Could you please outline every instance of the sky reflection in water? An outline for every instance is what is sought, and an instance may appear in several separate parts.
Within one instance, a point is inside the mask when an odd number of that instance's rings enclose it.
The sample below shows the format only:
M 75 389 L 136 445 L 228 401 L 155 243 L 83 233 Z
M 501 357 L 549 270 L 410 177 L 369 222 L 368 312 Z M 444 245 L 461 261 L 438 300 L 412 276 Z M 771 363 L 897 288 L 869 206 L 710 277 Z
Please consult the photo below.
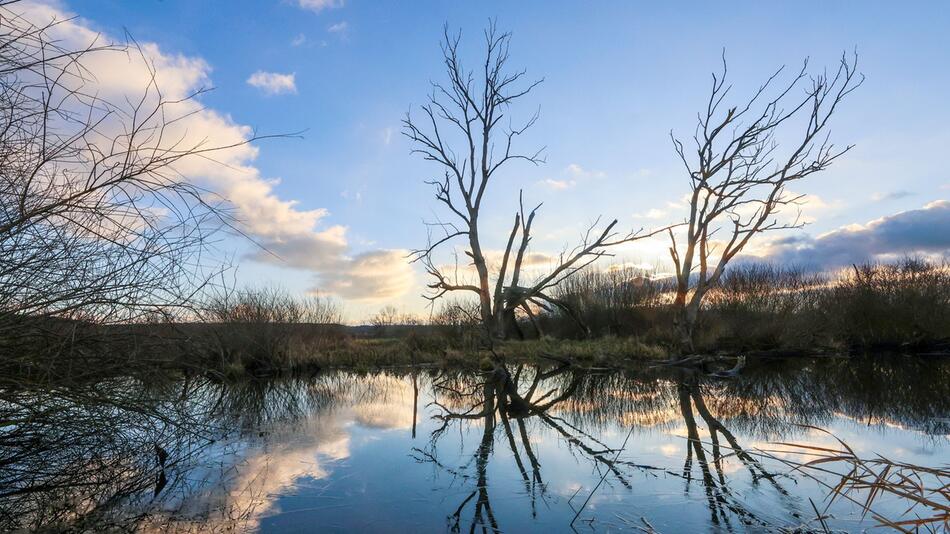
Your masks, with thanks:
M 153 532 L 251 530 L 270 532 L 348 531 L 402 532 L 477 531 L 569 531 L 592 532 L 629 531 L 648 522 L 660 532 L 707 531 L 760 531 L 815 523 L 810 499 L 822 508 L 827 493 L 813 481 L 789 475 L 789 467 L 757 453 L 759 449 L 781 450 L 780 441 L 836 446 L 832 436 L 793 423 L 815 425 L 830 430 L 863 456 L 880 456 L 934 467 L 950 463 L 950 362 L 876 359 L 859 361 L 844 359 L 752 362 L 738 379 L 725 381 L 670 371 L 588 374 L 562 369 L 510 368 L 521 402 L 477 372 L 395 371 L 374 374 L 326 373 L 309 379 L 223 385 L 200 379 L 140 382 L 130 379 L 96 387 L 94 396 L 82 391 L 4 392 L 3 419 L 21 422 L 2 428 L 0 447 L 0 528 L 61 528 L 64 524 L 96 529 L 106 524 L 129 525 Z M 875 524 L 856 507 L 842 501 L 831 508 L 830 527 L 854 531 Z M 884 498 L 873 509 L 897 517 L 907 505 Z M 70 416 L 46 420 L 23 413 L 18 405 Z M 164 468 L 156 461 L 155 443 L 169 453 Z M 31 402 L 10 402 L 28 394 Z
M 786 369 L 761 369 L 735 382 L 707 381 L 691 377 L 631 377 L 555 373 L 532 387 L 537 412 L 504 417 L 489 398 L 487 414 L 482 375 L 428 373 L 364 376 L 341 374 L 316 378 L 328 381 L 328 396 L 307 412 L 255 425 L 218 447 L 220 473 L 207 475 L 196 491 L 183 495 L 176 519 L 154 523 L 163 528 L 253 528 L 273 532 L 320 530 L 360 531 L 529 530 L 569 531 L 572 519 L 600 480 L 604 480 L 573 525 L 579 531 L 631 530 L 644 518 L 660 531 L 743 530 L 799 525 L 814 518 L 809 497 L 821 506 L 826 493 L 812 481 L 791 478 L 785 465 L 757 457 L 755 449 L 776 449 L 775 440 L 834 446 L 833 437 L 788 422 L 821 425 L 845 441 L 862 456 L 878 455 L 924 465 L 946 464 L 949 459 L 946 398 L 932 397 L 948 386 L 931 381 L 947 375 L 945 364 L 935 373 L 902 373 L 912 385 L 880 389 L 896 372 L 891 368 L 865 373 L 841 362 Z M 834 505 L 831 526 L 851 530 L 863 526 L 858 506 Z M 525 368 L 517 380 L 522 396 L 531 391 L 536 370 Z M 880 512 L 902 511 L 901 504 L 884 500 L 874 508 Z M 616 453 L 632 425 L 633 429 L 624 451 Z M 301 389 L 300 384 L 288 383 L 287 392 Z

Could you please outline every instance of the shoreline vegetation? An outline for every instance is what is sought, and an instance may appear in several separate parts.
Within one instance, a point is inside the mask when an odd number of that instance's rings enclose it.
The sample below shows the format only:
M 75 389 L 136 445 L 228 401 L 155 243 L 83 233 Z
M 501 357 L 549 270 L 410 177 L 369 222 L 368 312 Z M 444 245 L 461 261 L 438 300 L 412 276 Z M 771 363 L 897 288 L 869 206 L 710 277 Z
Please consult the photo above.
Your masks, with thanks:
M 415 115 L 407 113 L 402 125 L 416 155 L 434 164 L 444 178 L 432 181 L 436 199 L 458 219 L 432 226 L 428 244 L 405 258 L 426 269 L 431 310 L 425 318 L 387 307 L 360 327 L 343 326 L 340 305 L 328 298 L 296 296 L 277 288 L 236 289 L 226 280 L 230 268 L 211 251 L 224 236 L 245 235 L 231 204 L 192 180 L 180 167 L 279 135 L 249 136 L 218 143 L 186 136 L 179 121 L 201 110 L 200 91 L 182 99 L 163 97 L 155 68 L 135 41 L 76 47 L 54 38 L 58 21 L 31 21 L 18 15 L 13 4 L 0 2 L 0 17 L 15 22 L 2 37 L 0 100 L 8 125 L 0 139 L 3 210 L 0 221 L 0 370 L 11 384 L 53 387 L 60 383 L 172 368 L 224 378 L 310 372 L 329 367 L 363 368 L 412 364 L 497 368 L 513 361 L 567 360 L 587 368 L 635 367 L 643 362 L 702 363 L 726 356 L 840 354 L 882 351 L 936 355 L 950 353 L 950 264 L 910 258 L 824 274 L 786 265 L 748 263 L 741 251 L 755 234 L 800 227 L 803 221 L 779 221 L 775 215 L 804 201 L 786 187 L 825 169 L 851 148 L 830 145 L 825 128 L 840 103 L 863 83 L 855 55 L 843 54 L 836 68 L 809 75 L 808 63 L 784 81 L 775 73 L 738 108 L 729 103 L 725 55 L 700 122 L 698 163 L 674 136 L 674 149 L 689 171 L 691 217 L 656 228 L 626 231 L 617 220 L 595 219 L 578 244 L 543 266 L 533 259 L 532 230 L 540 204 L 532 208 L 522 190 L 502 255 L 496 259 L 478 224 L 479 214 L 498 209 L 483 195 L 498 184 L 496 171 L 521 163 L 541 164 L 544 150 L 523 152 L 516 139 L 538 120 L 537 112 L 509 130 L 501 122 L 539 83 L 508 63 L 512 35 L 491 22 L 484 33 L 485 72 L 466 71 L 460 58 L 461 35 L 444 29 L 442 49 L 446 77 Z M 96 81 L 84 67 L 98 55 L 137 53 L 149 78 L 137 99 L 91 100 Z M 668 233 L 673 272 L 662 273 L 600 263 L 614 247 Z M 781 153 L 775 137 L 800 118 L 808 125 Z M 438 250 L 463 245 L 469 266 L 446 266 Z M 730 233 L 720 252 L 711 236 Z
M 29 356 L 16 356 L 5 350 L 2 364 L 6 375 L 56 381 L 54 377 L 80 381 L 87 371 L 95 377 L 161 369 L 198 373 L 221 379 L 313 373 L 324 369 L 345 368 L 361 370 L 399 366 L 490 368 L 496 363 L 536 363 L 569 362 L 578 368 L 599 369 L 638 368 L 675 362 L 677 347 L 668 300 L 670 280 L 627 268 L 585 271 L 559 289 L 558 298 L 571 302 L 575 314 L 546 313 L 517 319 L 518 339 L 492 340 L 484 334 L 473 303 L 450 301 L 423 318 L 386 307 L 362 326 L 342 326 L 340 308 L 331 300 L 315 297 L 298 298 L 276 288 L 236 291 L 196 308 L 192 321 L 155 320 L 132 324 L 99 325 L 78 321 L 21 321 L 19 342 Z M 719 288 L 710 294 L 697 337 L 696 353 L 715 368 L 738 357 L 786 357 L 839 356 L 884 353 L 938 357 L 950 355 L 950 267 L 917 259 L 905 259 L 896 263 L 856 266 L 834 277 L 766 264 L 738 265 L 727 271 Z
M 671 327 L 670 280 L 628 268 L 584 271 L 559 289 L 558 298 L 571 303 L 572 315 L 554 312 L 518 318 L 516 326 L 520 339 L 490 340 L 482 330 L 475 302 L 449 301 L 422 319 L 387 306 L 362 326 L 266 321 L 188 325 L 195 330 L 188 346 L 209 347 L 200 339 L 215 338 L 204 364 L 227 375 L 304 371 L 326 368 L 367 368 L 412 365 L 491 367 L 493 361 L 512 363 L 549 363 L 567 360 L 580 368 L 633 368 L 670 362 L 677 353 L 677 332 Z M 727 271 L 719 288 L 710 294 L 696 341 L 697 354 L 710 355 L 709 361 L 737 356 L 784 357 L 834 356 L 885 353 L 940 357 L 950 355 L 950 266 L 908 258 L 894 263 L 858 265 L 833 277 L 800 269 L 763 264 L 738 265 Z M 327 317 L 336 313 L 329 301 L 297 300 L 274 289 L 242 292 L 238 301 L 268 300 L 288 308 L 315 306 Z M 262 315 L 281 317 L 295 314 L 272 310 Z

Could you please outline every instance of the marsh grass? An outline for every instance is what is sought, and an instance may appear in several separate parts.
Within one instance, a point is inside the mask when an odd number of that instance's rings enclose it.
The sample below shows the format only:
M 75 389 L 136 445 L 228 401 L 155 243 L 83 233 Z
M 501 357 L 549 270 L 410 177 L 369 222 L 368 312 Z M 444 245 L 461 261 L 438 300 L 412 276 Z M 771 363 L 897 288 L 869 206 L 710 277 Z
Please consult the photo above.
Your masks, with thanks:
M 725 350 L 736 351 L 780 349 L 814 352 L 893 350 L 916 352 L 945 352 L 950 350 L 950 265 L 913 258 L 906 258 L 890 263 L 867 263 L 832 273 L 813 272 L 800 267 L 760 263 L 743 263 L 728 268 L 718 285 L 710 290 L 705 301 L 696 335 L 696 348 L 705 351 Z M 670 346 L 674 344 L 673 315 L 670 306 L 673 289 L 670 279 L 657 279 L 657 274 L 629 268 L 610 268 L 603 270 L 591 270 L 569 280 L 558 288 L 558 297 L 572 304 L 594 335 L 636 336 L 647 343 Z M 583 333 L 569 316 L 553 311 L 540 316 L 539 322 L 545 334 L 561 338 L 579 338 Z
M 820 511 L 815 507 L 817 518 L 824 530 L 828 530 L 825 520 L 833 503 L 843 499 L 859 506 L 863 517 L 870 515 L 881 525 L 905 532 L 946 532 L 950 527 L 950 466 L 926 467 L 893 460 L 881 456 L 862 458 L 846 443 L 826 430 L 803 424 L 804 428 L 831 436 L 840 447 L 834 448 L 799 443 L 779 442 L 774 444 L 782 449 L 767 449 L 758 451 L 764 456 L 792 467 L 793 473 L 800 473 L 827 488 L 828 493 L 824 509 Z M 897 517 L 877 512 L 873 507 L 886 496 L 897 499 L 906 509 Z

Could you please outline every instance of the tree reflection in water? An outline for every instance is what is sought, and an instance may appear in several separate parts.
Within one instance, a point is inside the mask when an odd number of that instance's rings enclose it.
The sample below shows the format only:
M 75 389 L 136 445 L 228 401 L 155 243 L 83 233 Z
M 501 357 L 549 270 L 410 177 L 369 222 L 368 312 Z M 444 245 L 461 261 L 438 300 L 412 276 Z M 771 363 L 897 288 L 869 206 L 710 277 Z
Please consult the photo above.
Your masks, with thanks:
M 432 432 L 428 447 L 414 450 L 417 461 L 431 463 L 461 480 L 474 481 L 474 487 L 461 501 L 451 517 L 453 531 L 460 530 L 462 515 L 471 508 L 470 530 L 482 529 L 501 530 L 492 509 L 487 472 L 499 428 L 529 495 L 533 516 L 537 515 L 537 498 L 545 495 L 541 463 L 531 445 L 527 421 L 536 420 L 544 428 L 562 438 L 574 455 L 591 462 L 602 482 L 608 478 L 630 489 L 632 472 L 651 474 L 656 471 L 683 478 L 687 494 L 694 481 L 693 472 L 694 457 L 698 466 L 713 524 L 730 526 L 730 515 L 745 524 L 766 525 L 765 521 L 744 507 L 741 500 L 730 492 L 723 465 L 723 451 L 737 458 L 750 471 L 754 484 L 764 479 L 783 497 L 789 496 L 773 474 L 743 449 L 732 432 L 710 412 L 704 401 L 699 382 L 694 376 L 674 382 L 681 416 L 688 432 L 685 464 L 682 473 L 619 459 L 620 450 L 612 448 L 590 433 L 558 414 L 558 408 L 573 398 L 582 382 L 590 391 L 592 383 L 605 382 L 596 375 L 576 373 L 567 365 L 549 370 L 519 366 L 513 376 L 501 365 L 479 381 L 473 381 L 467 376 L 446 376 L 432 385 L 440 394 L 431 403 L 440 410 L 435 416 L 442 423 Z M 480 423 L 483 429 L 480 443 L 470 461 L 458 467 L 448 466 L 440 461 L 437 454 L 439 440 L 454 422 L 462 423 L 466 421 Z M 610 388 L 610 383 L 599 391 L 604 401 L 620 397 L 634 388 Z M 694 413 L 694 407 L 708 427 L 710 442 L 702 440 Z M 711 445 L 712 462 L 707 459 L 706 444 Z M 515 438 L 513 427 L 517 427 L 521 448 Z M 726 447 L 720 446 L 720 436 L 727 441 Z M 467 472 L 474 463 L 474 477 Z
M 433 384 L 436 426 L 426 447 L 414 449 L 414 458 L 451 475 L 452 481 L 470 485 L 450 516 L 452 530 L 502 530 L 492 506 L 489 465 L 500 443 L 506 448 L 530 498 L 532 516 L 537 516 L 537 500 L 546 498 L 543 463 L 532 443 L 539 442 L 542 434 L 550 433 L 560 438 L 574 456 L 590 463 L 598 478 L 629 488 L 656 475 L 681 479 L 687 497 L 698 484 L 707 507 L 711 526 L 728 530 L 787 526 L 790 519 L 807 523 L 813 515 L 808 503 L 793 496 L 785 486 L 794 482 L 780 463 L 764 461 L 758 451 L 746 449 L 738 434 L 760 439 L 775 440 L 801 431 L 802 424 L 819 425 L 841 417 L 915 427 L 938 437 L 948 432 L 943 416 L 950 405 L 947 366 L 900 362 L 904 369 L 878 362 L 868 366 L 876 371 L 855 371 L 855 361 L 833 360 L 818 362 L 803 360 L 753 366 L 746 375 L 734 380 L 718 380 L 685 371 L 665 371 L 632 375 L 582 373 L 564 365 L 550 370 L 521 366 L 510 374 L 503 366 L 477 377 L 456 373 L 442 374 Z M 659 426 L 675 433 L 681 426 L 685 431 L 685 455 L 682 470 L 636 463 L 636 451 L 618 451 L 600 437 L 613 424 L 636 433 Z M 468 461 L 452 466 L 439 457 L 439 442 L 454 424 L 460 430 L 481 425 L 480 441 Z M 747 485 L 733 483 L 729 461 L 748 474 L 748 489 L 772 504 L 766 510 L 751 508 L 741 492 Z M 566 502 L 575 512 L 593 484 Z M 901 397 L 909 387 L 922 393 L 914 400 Z
M 501 368 L 488 373 L 407 371 L 369 374 L 329 373 L 308 379 L 222 384 L 197 377 L 103 379 L 100 383 L 54 388 L 0 387 L 0 530 L 91 530 L 107 528 L 184 531 L 244 530 L 262 527 L 261 517 L 280 511 L 274 500 L 304 480 L 333 482 L 334 470 L 312 465 L 327 448 L 343 447 L 333 458 L 348 458 L 354 422 L 376 439 L 387 429 L 406 429 L 384 438 L 397 447 L 387 453 L 385 462 L 411 461 L 405 454 L 448 475 L 465 490 L 444 509 L 452 529 L 495 531 L 554 521 L 563 529 L 579 509 L 581 521 L 614 522 L 616 514 L 643 515 L 655 523 L 656 490 L 686 496 L 682 514 L 700 509 L 704 525 L 730 531 L 809 522 L 815 514 L 782 469 L 755 453 L 763 442 L 807 437 L 796 424 L 827 426 L 853 419 L 862 435 L 872 439 L 876 428 L 915 429 L 920 440 L 940 441 L 932 450 L 945 451 L 950 428 L 950 364 L 917 360 L 839 359 L 752 363 L 734 380 L 721 380 L 669 370 L 592 374 L 566 366 Z M 404 482 L 414 492 L 442 489 L 439 482 L 400 471 L 397 482 L 377 479 L 370 457 L 355 458 L 370 494 L 383 499 Z M 602 478 L 598 496 L 613 499 L 611 518 L 585 501 Z M 671 447 L 659 460 L 646 444 L 677 443 L 669 434 L 681 436 L 684 447 Z M 476 431 L 460 461 L 445 449 L 470 435 Z M 406 508 L 403 503 L 386 513 L 411 516 L 432 508 Z M 628 429 L 634 434 L 625 451 L 617 450 Z M 526 498 L 516 511 L 509 505 L 513 496 Z M 416 432 L 426 436 L 424 445 L 413 448 Z M 566 475 L 576 459 L 584 469 Z M 342 508 L 341 515 L 358 516 L 353 509 Z M 678 521 L 679 509 L 666 520 Z
M 418 461 L 431 463 L 461 479 L 472 478 L 466 472 L 467 464 L 456 468 L 443 465 L 437 457 L 437 446 L 440 438 L 453 422 L 479 421 L 483 428 L 481 440 L 472 459 L 475 466 L 475 487 L 461 502 L 452 515 L 454 530 L 458 530 L 463 512 L 472 504 L 472 530 L 478 526 L 498 532 L 499 526 L 491 506 L 487 468 L 492 455 L 499 421 L 505 442 L 511 452 L 530 499 L 533 517 L 537 515 L 537 498 L 543 498 L 545 489 L 540 461 L 532 448 L 527 424 L 528 420 L 535 419 L 567 440 L 573 449 L 594 463 L 597 468 L 607 470 L 622 484 L 629 487 L 629 483 L 617 462 L 609 458 L 613 450 L 596 438 L 553 413 L 558 405 L 571 397 L 578 385 L 579 376 L 571 373 L 568 365 L 545 371 L 538 368 L 527 369 L 520 365 L 513 376 L 501 365 L 477 382 L 467 375 L 444 376 L 433 384 L 434 396 L 432 403 L 442 411 L 434 416 L 443 423 L 432 432 L 427 449 L 414 449 Z M 566 382 L 550 388 L 550 383 L 563 376 L 569 377 Z M 514 426 L 520 437 L 521 449 L 515 439 Z M 529 373 L 531 377 L 522 386 L 522 378 Z
M 723 525 L 731 530 L 731 516 L 737 517 L 743 524 L 768 526 L 769 522 L 744 506 L 742 498 L 732 495 L 723 464 L 724 454 L 736 458 L 749 472 L 753 487 L 763 480 L 767 481 L 781 497 L 781 501 L 789 510 L 789 515 L 797 518 L 801 515 L 796 511 L 788 493 L 777 479 L 777 473 L 767 470 L 762 463 L 744 449 L 731 431 L 709 411 L 703 396 L 702 388 L 695 376 L 678 381 L 677 389 L 680 412 L 687 429 L 687 452 L 682 475 L 686 482 L 687 495 L 693 482 L 693 467 L 694 457 L 701 476 L 701 482 L 711 516 L 710 520 L 713 525 Z M 707 425 L 708 441 L 702 440 L 693 409 Z M 712 463 L 707 456 L 707 446 L 712 456 Z M 726 439 L 726 444 L 721 446 L 720 437 Z

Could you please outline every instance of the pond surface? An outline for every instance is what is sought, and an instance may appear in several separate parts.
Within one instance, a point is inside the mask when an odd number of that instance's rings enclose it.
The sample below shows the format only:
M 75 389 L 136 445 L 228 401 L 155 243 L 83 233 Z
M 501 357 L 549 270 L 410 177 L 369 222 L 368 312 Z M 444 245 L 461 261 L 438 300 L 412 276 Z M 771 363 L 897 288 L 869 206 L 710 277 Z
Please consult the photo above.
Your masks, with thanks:
M 825 429 L 865 457 L 881 456 L 913 464 L 945 467 L 950 461 L 950 364 L 933 359 L 752 361 L 741 376 L 727 381 L 684 372 L 588 373 L 556 368 L 510 367 L 511 384 L 524 402 L 505 395 L 489 373 L 404 370 L 365 374 L 334 372 L 303 379 L 224 385 L 200 378 L 113 381 L 85 389 L 44 392 L 5 391 L 0 432 L 0 528 L 136 528 L 143 531 L 379 532 L 563 532 L 661 531 L 666 532 L 802 530 L 821 528 L 814 509 L 825 510 L 828 492 L 819 482 L 795 473 L 781 460 L 794 458 L 782 441 L 840 449 L 835 437 L 808 425 Z M 825 523 L 831 528 L 857 532 L 878 522 L 856 505 L 840 498 L 829 507 Z M 901 518 L 908 504 L 883 497 L 875 501 L 874 512 Z

